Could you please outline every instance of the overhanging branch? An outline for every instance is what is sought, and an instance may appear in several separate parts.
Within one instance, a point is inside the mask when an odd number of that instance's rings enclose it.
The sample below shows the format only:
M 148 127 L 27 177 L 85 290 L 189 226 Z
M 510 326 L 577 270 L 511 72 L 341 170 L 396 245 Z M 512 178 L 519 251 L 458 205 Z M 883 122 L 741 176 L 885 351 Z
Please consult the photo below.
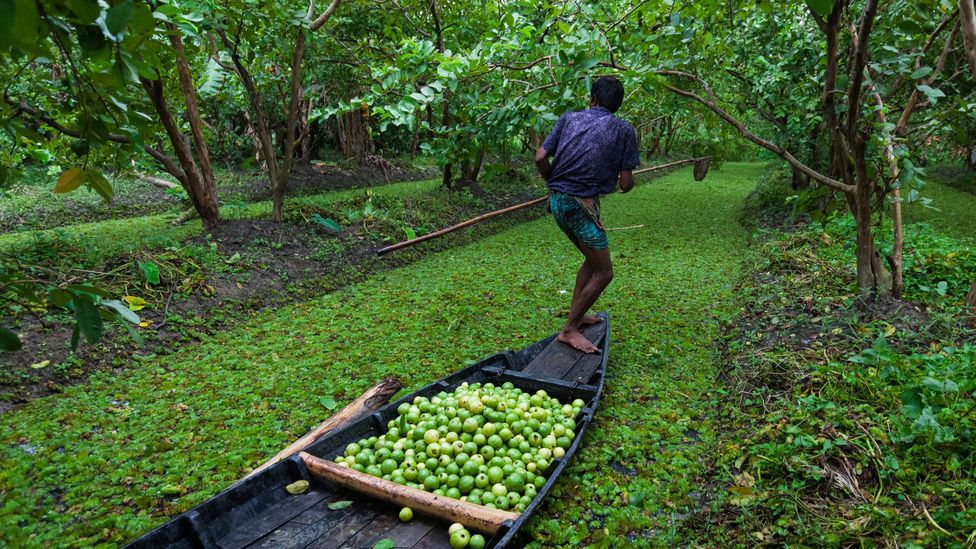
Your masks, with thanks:
M 814 180 L 835 189 L 848 193 L 853 193 L 855 189 L 854 185 L 849 185 L 820 173 L 807 166 L 784 148 L 754 134 L 741 122 L 718 105 L 717 98 L 709 84 L 703 79 L 695 75 L 681 71 L 667 70 L 658 70 L 657 74 L 664 76 L 686 78 L 698 83 L 706 92 L 707 99 L 696 93 L 669 84 L 664 87 L 675 94 L 697 102 L 708 108 L 721 119 L 736 128 L 743 137 L 781 157 L 797 170 Z

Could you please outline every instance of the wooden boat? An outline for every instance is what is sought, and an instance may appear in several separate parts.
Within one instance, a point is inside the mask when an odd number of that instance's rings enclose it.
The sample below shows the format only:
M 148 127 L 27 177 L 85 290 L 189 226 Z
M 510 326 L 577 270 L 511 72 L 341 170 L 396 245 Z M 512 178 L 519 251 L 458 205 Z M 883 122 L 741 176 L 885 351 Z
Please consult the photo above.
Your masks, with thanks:
M 608 314 L 600 313 L 604 321 L 582 331 L 602 352 L 585 355 L 550 337 L 520 350 L 501 352 L 439 380 L 315 441 L 302 452 L 258 472 L 130 543 L 129 548 L 264 548 L 307 548 L 373 547 L 379 540 L 392 540 L 395 547 L 449 548 L 448 526 L 460 516 L 468 519 L 468 527 L 486 534 L 487 547 L 499 548 L 518 544 L 518 531 L 538 507 L 578 449 L 599 402 L 607 365 L 610 330 Z M 544 476 L 548 479 L 524 512 L 518 514 L 492 509 L 401 486 L 335 465 L 332 461 L 351 442 L 385 432 L 388 421 L 397 417 L 397 406 L 418 396 L 430 396 L 442 391 L 451 391 L 464 381 L 502 383 L 509 381 L 526 391 L 544 390 L 564 403 L 579 398 L 587 403 L 576 419 L 578 434 L 563 458 L 553 460 Z M 377 496 L 386 500 L 392 491 L 408 491 L 434 505 L 424 514 L 421 502 L 412 506 L 417 513 L 414 519 L 405 523 L 397 519 L 403 501 L 398 506 L 364 494 L 370 490 L 353 491 L 320 477 L 321 470 L 331 466 L 344 475 L 367 477 Z M 284 487 L 298 480 L 309 481 L 309 490 L 293 496 Z M 339 510 L 337 502 L 352 502 Z

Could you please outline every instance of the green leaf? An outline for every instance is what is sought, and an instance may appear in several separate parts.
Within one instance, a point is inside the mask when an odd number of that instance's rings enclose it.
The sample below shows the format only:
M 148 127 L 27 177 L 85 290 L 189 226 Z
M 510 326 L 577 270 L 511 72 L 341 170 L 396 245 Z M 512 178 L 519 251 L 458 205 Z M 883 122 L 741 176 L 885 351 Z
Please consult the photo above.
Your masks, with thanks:
M 324 228 L 330 232 L 335 233 L 339 233 L 341 230 L 341 225 L 332 218 L 325 218 L 319 214 L 315 214 L 309 219 L 314 223 Z
M 102 334 L 102 320 L 97 308 L 93 300 L 90 296 L 84 294 L 76 296 L 73 302 L 75 310 L 75 314 L 76 324 L 82 334 L 90 344 L 97 342 L 100 338 Z
M 158 266 L 151 262 L 142 262 L 140 260 L 137 264 L 142 273 L 145 280 L 150 284 L 157 285 L 160 283 L 160 272 Z
M 0 48 L 5 49 L 11 44 L 14 23 L 15 5 L 14 0 L 0 0 L 0 13 L 5 14 L 0 19 Z
M 921 414 L 923 407 L 923 402 L 919 393 L 913 390 L 907 390 L 901 393 L 902 409 L 902 413 L 910 418 L 917 418 Z
M 133 324 L 139 324 L 141 318 L 120 301 L 116 300 L 103 300 L 98 304 L 107 308 L 116 313 L 123 319 Z
M 59 307 L 65 307 L 73 300 L 75 296 L 69 292 L 59 288 L 51 288 L 48 292 L 48 302 Z
M 134 6 L 132 0 L 122 0 L 122 1 L 108 9 L 105 16 L 105 26 L 111 36 L 117 40 L 121 37 L 121 33 L 126 29 L 132 17 L 134 10 Z
M 821 16 L 829 16 L 833 9 L 834 0 L 807 0 L 806 4 L 812 11 Z
M 72 351 L 76 350 L 78 345 L 79 341 L 80 330 L 78 324 L 75 324 L 73 328 L 72 335 L 70 342 L 70 347 Z
M 86 25 L 77 25 L 76 30 L 78 38 L 78 42 L 82 50 L 88 54 L 92 54 L 100 50 L 105 46 L 107 42 L 101 29 L 94 25 L 84 26 Z
M 940 393 L 959 392 L 959 387 L 957 383 L 951 380 L 947 379 L 944 382 L 931 377 L 926 377 L 921 380 L 921 384 L 928 389 Z
M 330 397 L 323 397 L 318 401 L 322 406 L 331 411 L 336 409 L 338 405 L 333 397 L 329 396 Z
M 145 343 L 142 337 L 131 324 L 125 322 L 121 322 L 128 332 L 133 339 L 139 346 L 143 346 Z
M 383 538 L 375 543 L 372 549 L 392 549 L 396 547 L 396 543 L 393 539 L 389 538 Z
M 81 168 L 74 167 L 61 173 L 53 191 L 56 193 L 65 193 L 70 192 L 78 188 L 85 181 L 85 171 Z
M 32 51 L 36 51 L 41 48 L 38 38 L 42 27 L 42 23 L 37 8 L 37 3 L 33 0 L 14 0 L 15 5 L 13 10 L 4 12 L 4 18 L 10 18 L 10 43 L 15 46 Z
M 75 15 L 78 22 L 87 25 L 95 23 L 101 13 L 101 7 L 97 2 L 90 0 L 68 0 L 68 6 Z
M 15 333 L 8 329 L 0 326 L 0 350 L 7 351 L 16 351 L 22 348 L 22 344 L 20 338 Z
M 78 293 L 84 293 L 105 298 L 111 298 L 112 294 L 105 290 L 94 286 L 75 284 L 70 284 L 65 287 L 65 289 Z
M 114 192 L 111 185 L 103 175 L 99 171 L 91 170 L 86 170 L 86 178 L 90 187 L 102 197 L 106 203 L 110 202 Z
M 208 63 L 204 73 L 204 81 L 198 88 L 198 93 L 204 97 L 211 97 L 217 94 L 225 79 L 228 73 L 217 61 L 211 58 Z
M 135 3 L 129 27 L 130 35 L 143 36 L 151 34 L 155 29 L 155 21 L 152 14 L 152 10 L 147 3 Z
M 341 510 L 346 508 L 350 506 L 354 502 L 347 500 L 341 500 L 343 501 L 338 501 L 330 503 L 327 506 L 329 510 Z
M 916 86 L 918 90 L 925 94 L 929 102 L 933 104 L 936 104 L 939 98 L 944 98 L 945 94 L 941 90 L 925 85 Z
M 911 78 L 915 80 L 920 79 L 928 75 L 934 71 L 931 67 L 926 66 L 918 69 L 911 74 Z

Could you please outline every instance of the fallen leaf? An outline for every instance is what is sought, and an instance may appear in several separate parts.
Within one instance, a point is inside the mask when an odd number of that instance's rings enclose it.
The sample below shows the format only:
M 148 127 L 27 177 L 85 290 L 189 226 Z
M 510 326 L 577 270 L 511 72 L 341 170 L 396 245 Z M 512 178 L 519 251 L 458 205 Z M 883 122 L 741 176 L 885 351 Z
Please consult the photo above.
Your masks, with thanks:
M 50 360 L 44 360 L 33 364 L 31 364 L 31 368 L 36 369 L 41 369 L 46 367 L 50 364 Z
M 147 306 L 148 302 L 144 299 L 136 296 L 127 295 L 122 298 L 127 304 L 129 309 L 135 312 L 143 309 Z
M 373 545 L 373 549 L 392 549 L 396 546 L 396 542 L 390 538 L 385 538 L 380 540 Z
M 337 510 L 341 510 L 346 508 L 350 506 L 354 502 L 347 500 L 341 500 L 343 501 L 338 501 L 328 504 L 328 509 L 333 511 Z

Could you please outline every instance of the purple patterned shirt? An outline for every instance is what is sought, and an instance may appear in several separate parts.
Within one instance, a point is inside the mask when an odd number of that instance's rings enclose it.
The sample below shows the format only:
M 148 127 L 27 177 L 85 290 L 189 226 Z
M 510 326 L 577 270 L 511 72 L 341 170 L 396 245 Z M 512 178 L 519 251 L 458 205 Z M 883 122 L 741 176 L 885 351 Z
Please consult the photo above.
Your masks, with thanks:
M 558 120 L 543 144 L 548 154 L 554 156 L 551 177 L 546 181 L 550 189 L 581 197 L 590 197 L 614 192 L 620 171 L 634 169 L 640 164 L 635 130 L 628 122 L 616 117 L 603 107 L 598 106 L 587 110 L 564 113 Z

